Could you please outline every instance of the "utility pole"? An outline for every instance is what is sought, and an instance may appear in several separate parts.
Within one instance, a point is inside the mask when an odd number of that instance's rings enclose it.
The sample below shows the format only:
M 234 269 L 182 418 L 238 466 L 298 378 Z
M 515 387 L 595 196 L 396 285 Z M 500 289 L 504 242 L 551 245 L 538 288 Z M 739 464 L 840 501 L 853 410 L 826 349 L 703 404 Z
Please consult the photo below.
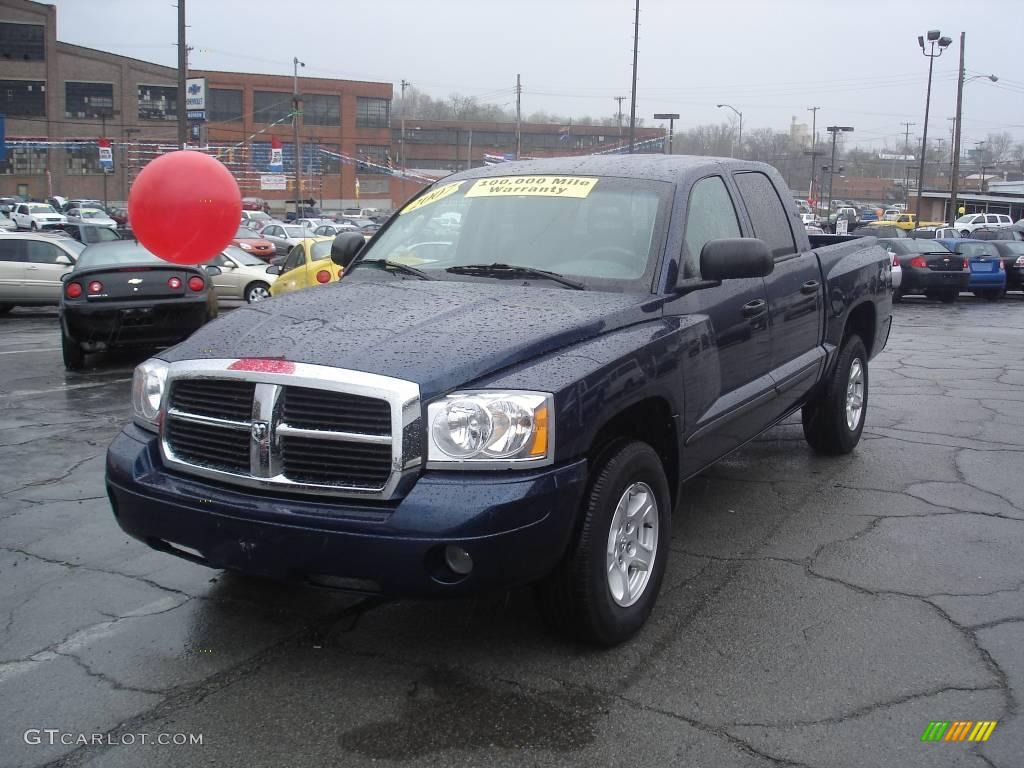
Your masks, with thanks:
M 959 217 L 959 207 L 957 203 L 959 177 L 959 165 L 961 145 L 961 130 L 962 108 L 965 68 L 965 33 L 961 31 L 956 111 L 954 122 L 954 131 L 953 162 L 949 219 L 951 225 Z
M 635 1 L 634 38 L 632 76 L 631 105 L 629 132 L 629 144 L 628 153 L 632 154 L 634 150 L 635 135 L 636 109 L 637 74 L 638 52 L 639 10 L 639 0 Z
M 917 124 L 912 122 L 905 122 L 901 123 L 905 129 L 905 141 L 903 149 L 904 159 L 906 165 L 909 149 L 909 138 L 910 128 Z M 907 172 L 908 166 L 905 165 L 904 182 L 905 193 L 904 196 L 904 204 L 909 213 L 909 176 Z
M 846 126 L 828 126 L 826 130 L 832 134 L 831 162 L 829 168 L 829 202 L 828 211 L 831 212 L 831 207 L 833 195 L 833 186 L 835 170 L 835 162 L 837 137 L 840 132 L 852 132 L 855 128 Z
M 515 153 L 516 160 L 520 160 L 522 146 L 521 125 L 521 96 L 522 90 L 520 74 L 517 74 L 516 81 L 516 155 Z
M 405 95 L 406 89 L 412 84 L 402 79 L 400 83 L 402 105 L 401 124 L 400 156 L 399 163 L 404 175 L 405 169 L 405 122 L 407 109 L 407 105 L 405 99 Z
M 296 219 L 300 218 L 300 202 L 302 198 L 301 155 L 301 150 L 299 130 L 299 121 L 301 114 L 297 74 L 299 66 L 306 66 L 297 57 L 293 57 L 293 112 L 292 116 L 295 176 L 295 201 Z
M 821 108 L 818 106 L 808 108 L 812 113 L 812 136 L 811 159 L 811 179 L 810 177 L 808 196 L 809 198 L 813 197 L 816 165 L 816 112 Z
M 473 130 L 471 127 L 468 131 L 469 134 L 468 139 L 467 158 L 466 169 L 468 170 L 472 168 L 472 150 L 473 134 Z
M 187 52 L 186 41 L 186 11 L 185 0 L 177 0 L 178 20 L 178 73 L 177 96 L 177 141 L 179 149 L 184 149 L 187 144 L 188 129 L 186 107 Z
M 621 138 L 622 134 L 623 126 L 622 123 L 623 114 L 622 107 L 622 103 L 627 97 L 622 96 L 612 97 L 618 104 L 617 115 L 618 133 Z

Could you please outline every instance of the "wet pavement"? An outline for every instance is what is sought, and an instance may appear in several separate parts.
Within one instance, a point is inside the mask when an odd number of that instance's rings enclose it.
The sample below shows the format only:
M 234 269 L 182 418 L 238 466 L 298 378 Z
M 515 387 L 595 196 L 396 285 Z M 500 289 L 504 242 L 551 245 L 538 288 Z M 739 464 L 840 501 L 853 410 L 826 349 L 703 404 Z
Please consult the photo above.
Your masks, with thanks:
M 248 580 L 175 559 L 127 538 L 115 524 L 103 488 L 104 449 L 128 415 L 132 356 L 108 357 L 82 374 L 64 373 L 54 311 L 16 311 L 0 321 L 0 765 L 23 766 L 483 766 L 899 766 L 1021 766 L 1024 759 L 1024 297 L 1017 293 L 997 305 L 966 298 L 953 306 L 910 300 L 898 306 L 890 346 L 871 366 L 870 402 L 864 439 L 853 455 L 832 460 L 811 454 L 796 423 L 781 426 L 688 484 L 675 517 L 669 572 L 651 622 L 634 640 L 614 650 L 593 650 L 546 633 L 525 591 L 471 601 L 382 603 L 308 588 Z M 919 741 L 929 721 L 999 721 L 986 744 Z M 201 737 L 202 744 L 152 744 L 163 733 L 171 741 Z

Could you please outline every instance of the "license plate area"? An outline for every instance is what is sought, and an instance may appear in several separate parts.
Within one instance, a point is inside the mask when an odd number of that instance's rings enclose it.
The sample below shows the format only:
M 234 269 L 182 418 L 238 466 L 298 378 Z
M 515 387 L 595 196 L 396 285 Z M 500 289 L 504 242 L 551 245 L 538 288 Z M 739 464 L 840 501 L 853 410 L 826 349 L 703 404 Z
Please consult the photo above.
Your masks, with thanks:
M 147 326 L 153 324 L 153 307 L 140 307 L 138 308 L 131 308 L 121 309 L 119 313 L 120 322 L 122 327 L 130 327 Z

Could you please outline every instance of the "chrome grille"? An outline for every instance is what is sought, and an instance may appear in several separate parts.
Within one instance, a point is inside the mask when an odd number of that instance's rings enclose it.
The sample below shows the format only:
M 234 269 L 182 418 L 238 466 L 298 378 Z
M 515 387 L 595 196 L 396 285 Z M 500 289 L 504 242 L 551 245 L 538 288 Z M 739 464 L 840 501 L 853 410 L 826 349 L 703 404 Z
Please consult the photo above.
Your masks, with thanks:
M 200 360 L 175 363 L 169 367 L 160 450 L 167 465 L 181 471 L 236 484 L 293 492 L 388 499 L 406 492 L 421 464 L 421 418 L 418 387 L 410 382 L 366 373 L 281 361 Z

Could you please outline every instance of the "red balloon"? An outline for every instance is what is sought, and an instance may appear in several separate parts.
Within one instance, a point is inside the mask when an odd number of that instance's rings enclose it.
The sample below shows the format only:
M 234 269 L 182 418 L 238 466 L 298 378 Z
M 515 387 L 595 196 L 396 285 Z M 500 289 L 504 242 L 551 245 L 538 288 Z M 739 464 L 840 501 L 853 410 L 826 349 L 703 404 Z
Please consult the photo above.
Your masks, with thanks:
M 233 240 L 241 219 L 241 197 L 239 187 L 228 169 L 217 160 L 198 151 L 183 150 L 162 155 L 145 166 L 132 184 L 128 201 L 128 216 L 134 236 L 148 251 L 169 262 L 190 265 L 206 262 L 218 254 Z

